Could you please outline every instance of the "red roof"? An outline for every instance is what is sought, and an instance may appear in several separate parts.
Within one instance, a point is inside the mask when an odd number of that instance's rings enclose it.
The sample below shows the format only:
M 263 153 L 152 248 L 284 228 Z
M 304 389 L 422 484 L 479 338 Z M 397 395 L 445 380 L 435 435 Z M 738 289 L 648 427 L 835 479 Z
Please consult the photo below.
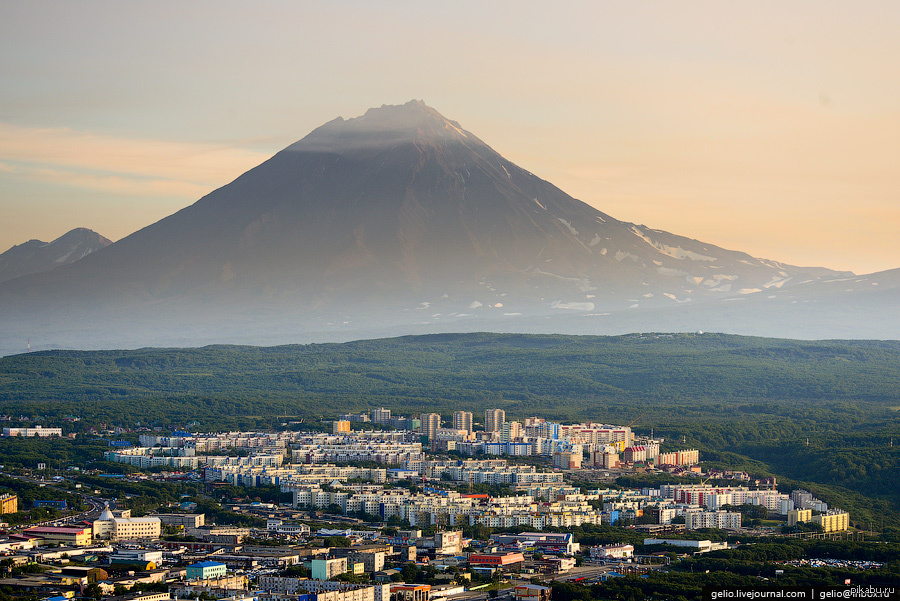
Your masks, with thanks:
M 50 535 L 55 534 L 76 535 L 85 533 L 90 529 L 86 528 L 60 527 L 36 527 L 27 529 L 23 532 L 26 534 L 34 534 L 38 535 L 45 534 Z

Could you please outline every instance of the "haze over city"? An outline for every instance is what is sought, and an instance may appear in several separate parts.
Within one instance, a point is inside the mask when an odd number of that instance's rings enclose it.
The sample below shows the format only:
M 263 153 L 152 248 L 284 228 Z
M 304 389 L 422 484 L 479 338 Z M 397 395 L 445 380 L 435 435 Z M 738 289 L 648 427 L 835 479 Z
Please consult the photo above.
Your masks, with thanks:
M 331 119 L 361 115 L 369 107 L 421 99 L 473 132 L 503 155 L 570 194 L 615 217 L 779 261 L 866 273 L 900 266 L 895 246 L 900 217 L 897 201 L 900 86 L 891 66 L 900 49 L 894 31 L 900 8 L 886 1 L 857 6 L 816 2 L 727 6 L 709 2 L 626 6 L 586 3 L 410 3 L 243 3 L 63 4 L 2 2 L 0 12 L 4 51 L 0 57 L 0 251 L 33 238 L 52 240 L 74 227 L 89 227 L 115 241 L 194 202 Z

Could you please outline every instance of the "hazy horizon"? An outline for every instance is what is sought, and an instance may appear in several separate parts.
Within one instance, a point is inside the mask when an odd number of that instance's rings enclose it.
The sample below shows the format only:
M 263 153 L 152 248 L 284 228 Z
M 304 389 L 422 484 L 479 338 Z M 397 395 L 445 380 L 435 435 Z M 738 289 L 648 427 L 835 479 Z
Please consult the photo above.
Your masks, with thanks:
M 900 267 L 894 242 L 900 221 L 900 205 L 896 203 L 900 89 L 890 60 L 900 49 L 893 29 L 900 7 L 884 1 L 858 7 L 835 3 L 613 5 L 573 2 L 550 6 L 530 2 L 475 4 L 402 3 L 387 5 L 270 2 L 262 5 L 215 3 L 137 5 L 103 2 L 75 5 L 1 2 L 0 30 L 7 50 L 0 59 L 0 185 L 0 252 L 34 238 L 49 241 L 76 227 L 87 227 L 115 241 L 189 205 L 335 117 L 353 118 L 376 106 L 420 99 L 480 138 L 510 160 L 613 217 L 781 262 L 866 273 Z

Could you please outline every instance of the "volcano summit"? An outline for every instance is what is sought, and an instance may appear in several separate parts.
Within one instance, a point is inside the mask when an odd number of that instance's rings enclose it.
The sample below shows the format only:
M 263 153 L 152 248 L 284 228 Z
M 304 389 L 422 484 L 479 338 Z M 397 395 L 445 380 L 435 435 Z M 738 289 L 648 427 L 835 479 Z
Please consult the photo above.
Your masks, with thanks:
M 597 333 L 649 330 L 711 329 L 742 333 L 820 337 L 818 331 L 804 331 L 790 310 L 792 290 L 855 276 L 822 268 L 797 267 L 760 259 L 640 225 L 623 222 L 597 210 L 503 158 L 480 139 L 417 100 L 401 106 L 381 106 L 356 119 L 335 119 L 198 202 L 70 265 L 0 284 L 0 318 L 5 334 L 0 347 L 5 353 L 20 346 L 17 339 L 83 348 L 240 342 L 262 344 L 346 339 L 403 333 L 473 330 Z M 775 332 L 780 319 L 795 326 L 791 332 Z M 810 314 L 820 328 L 830 317 Z

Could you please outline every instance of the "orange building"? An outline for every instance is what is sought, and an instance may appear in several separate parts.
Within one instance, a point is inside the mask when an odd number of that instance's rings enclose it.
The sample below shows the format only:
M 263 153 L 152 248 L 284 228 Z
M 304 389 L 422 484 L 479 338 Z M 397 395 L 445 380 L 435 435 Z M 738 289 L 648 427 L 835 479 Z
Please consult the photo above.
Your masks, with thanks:
M 16 495 L 10 494 L 5 494 L 0 497 L 0 514 L 16 513 L 18 510 L 18 500 Z
M 431 586 L 426 584 L 398 584 L 390 584 L 390 589 L 391 597 L 400 601 L 429 601 L 430 598 Z

